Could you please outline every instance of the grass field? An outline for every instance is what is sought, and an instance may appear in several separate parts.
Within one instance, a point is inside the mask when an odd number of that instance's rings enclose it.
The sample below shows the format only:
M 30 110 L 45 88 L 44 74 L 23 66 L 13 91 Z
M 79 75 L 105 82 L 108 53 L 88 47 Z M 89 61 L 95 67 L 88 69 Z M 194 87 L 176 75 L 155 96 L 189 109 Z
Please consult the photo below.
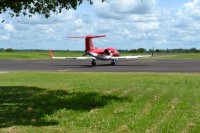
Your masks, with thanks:
M 185 54 L 173 54 L 169 55 L 171 54 L 167 55 L 159 56 L 155 56 L 154 59 L 200 59 L 200 53 L 189 53 Z
M 48 51 L 44 52 L 0 52 L 0 60 L 17 60 L 32 59 L 50 59 L 50 55 L 49 55 Z M 72 57 L 77 56 L 81 56 L 84 54 L 81 52 L 73 52 L 67 51 L 69 52 L 54 52 L 52 53 L 56 56 L 67 56 Z
M 48 51 L 44 52 L 0 52 L 0 60 L 16 60 L 33 59 L 50 59 L 50 55 L 49 55 Z M 150 59 L 200 59 L 200 53 L 189 53 L 185 54 L 164 54 L 160 56 L 160 54 L 155 54 L 155 57 L 154 57 Z M 85 53 L 81 52 L 73 52 L 67 51 L 69 52 L 53 52 L 54 56 L 59 56 L 70 57 L 81 56 Z M 146 54 L 151 55 L 147 53 L 139 53 L 137 54 L 133 53 L 129 53 L 123 52 L 122 51 L 121 56 L 131 55 L 129 56 L 136 55 L 142 55 Z
M 128 132 L 150 132 L 183 133 L 196 133 L 200 131 L 200 74 L 173 74 L 141 73 L 0 73 L 0 132 L 10 133 L 45 132 L 86 132 L 117 132 L 121 133 Z

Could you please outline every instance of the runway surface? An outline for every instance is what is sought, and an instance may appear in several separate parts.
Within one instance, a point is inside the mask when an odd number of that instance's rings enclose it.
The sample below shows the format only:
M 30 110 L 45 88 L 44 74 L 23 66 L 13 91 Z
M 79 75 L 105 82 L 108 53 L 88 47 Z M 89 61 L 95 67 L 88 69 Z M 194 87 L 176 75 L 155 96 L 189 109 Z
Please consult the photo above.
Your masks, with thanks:
M 137 60 L 120 60 L 116 66 L 110 66 L 110 61 L 97 61 L 97 66 L 93 67 L 90 65 L 92 61 L 86 60 L 33 60 L 7 61 L 0 61 L 0 73 L 5 72 L 20 72 L 24 71 L 29 72 L 200 72 L 200 59 L 190 60 L 191 59 L 179 60 L 149 60 L 139 59 Z

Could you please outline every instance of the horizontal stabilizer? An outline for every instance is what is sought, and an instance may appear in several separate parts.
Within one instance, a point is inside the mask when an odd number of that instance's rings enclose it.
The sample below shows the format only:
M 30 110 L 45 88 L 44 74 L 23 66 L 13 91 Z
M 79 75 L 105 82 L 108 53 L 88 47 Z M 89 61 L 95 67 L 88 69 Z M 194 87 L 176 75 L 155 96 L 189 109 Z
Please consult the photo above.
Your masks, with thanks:
M 87 35 L 89 36 L 68 36 L 68 38 L 84 38 L 82 39 L 91 38 L 97 38 L 106 37 L 106 35 L 93 36 Z

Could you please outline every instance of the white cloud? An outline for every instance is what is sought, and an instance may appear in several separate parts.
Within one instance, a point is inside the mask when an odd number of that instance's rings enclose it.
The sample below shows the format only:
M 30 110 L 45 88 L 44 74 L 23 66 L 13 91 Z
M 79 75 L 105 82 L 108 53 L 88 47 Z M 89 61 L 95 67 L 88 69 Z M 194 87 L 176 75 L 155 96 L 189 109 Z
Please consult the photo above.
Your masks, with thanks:
M 179 17 L 185 18 L 189 17 L 188 18 L 194 19 L 199 21 L 200 19 L 200 1 L 198 0 L 194 0 L 190 2 L 184 4 L 182 9 L 179 10 L 177 14 L 178 14 Z
M 12 24 L 4 24 L 4 29 L 8 32 L 16 32 L 16 31 Z
M 168 43 L 166 39 L 162 39 L 164 40 L 156 40 L 155 42 L 156 46 L 160 47 L 161 45 L 161 47 L 167 44 Z
M 200 1 L 198 0 L 194 0 L 191 2 L 187 2 L 189 3 L 184 4 L 184 10 L 187 14 L 195 19 L 200 20 Z
M 153 7 L 156 3 L 156 1 L 154 0 L 115 0 L 115 2 L 113 2 L 111 6 L 114 7 L 113 10 L 114 12 L 122 14 L 147 14 L 151 12 L 153 8 Z
M 9 34 L 5 35 L 0 35 L 0 40 L 5 41 L 9 40 L 10 39 Z
M 138 22 L 153 22 L 158 21 L 158 15 L 154 14 L 147 14 L 145 15 L 131 15 L 129 16 L 127 21 Z
M 97 15 L 102 18 L 111 19 L 120 19 L 125 18 L 130 15 L 137 14 L 148 14 L 152 13 L 153 9 L 154 9 L 156 4 L 156 0 L 115 0 L 102 3 L 101 1 L 97 0 L 94 3 L 94 10 Z
M 32 18 L 20 16 L 19 18 L 19 22 L 11 24 L 10 22 L 6 21 L 5 20 L 5 24 L 1 25 L 0 26 L 0 32 L 1 40 L 9 40 L 10 38 L 10 41 L 6 43 L 1 43 L 1 47 L 11 45 L 9 46 L 15 48 L 20 49 L 20 48 L 43 49 L 49 49 L 47 48 L 54 49 L 84 49 L 84 41 L 82 40 L 68 39 L 67 36 L 76 35 L 84 35 L 91 34 L 95 25 L 93 22 L 93 18 L 89 15 L 80 13 L 79 14 L 78 11 L 69 10 L 71 11 L 65 11 L 60 14 L 57 15 L 53 13 L 49 19 L 44 18 L 43 16 L 37 15 L 33 16 Z M 10 37 L 3 34 L 10 33 Z
M 2 23 L 3 19 L 2 20 L 2 16 L 0 16 L 0 23 Z
M 142 31 L 148 31 L 153 30 L 157 30 L 161 27 L 159 27 L 159 23 L 157 22 L 139 22 L 141 23 L 136 23 L 136 28 Z

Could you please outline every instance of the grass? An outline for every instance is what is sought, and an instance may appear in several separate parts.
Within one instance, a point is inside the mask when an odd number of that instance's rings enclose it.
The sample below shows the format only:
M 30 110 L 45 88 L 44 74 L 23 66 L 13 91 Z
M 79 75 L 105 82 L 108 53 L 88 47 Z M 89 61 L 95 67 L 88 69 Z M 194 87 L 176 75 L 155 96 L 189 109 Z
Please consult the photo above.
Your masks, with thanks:
M 17 60 L 32 59 L 49 59 L 51 58 L 48 52 L 48 51 L 44 52 L 0 52 L 0 60 Z M 72 57 L 77 56 L 81 56 L 84 54 L 81 52 L 73 52 L 67 51 L 69 52 L 53 52 L 54 56 L 67 56 Z
M 158 56 L 152 57 L 155 59 L 200 59 L 200 53 L 192 53 L 182 54 L 178 54 L 174 53 L 176 54 L 171 54 Z
M 110 132 L 172 132 L 176 133 L 179 132 L 196 132 L 200 131 L 200 74 L 175 74 L 139 73 L 0 73 L 0 132 L 25 132 L 51 132 Z
M 49 55 L 48 51 L 44 52 L 0 52 L 0 60 L 18 60 L 33 59 L 50 59 L 50 55 Z M 53 52 L 54 56 L 69 57 L 77 57 L 77 56 L 79 57 L 83 55 L 84 53 L 85 52 L 81 52 L 76 51 L 78 52 L 71 51 L 63 52 L 59 52 L 55 51 L 57 52 Z M 121 56 L 132 55 L 138 55 L 140 54 L 136 54 L 123 52 L 119 54 L 121 54 Z M 147 53 L 143 53 L 142 55 L 146 54 Z
M 36 59 L 50 59 L 50 55 L 49 55 L 48 51 L 44 52 L 0 52 L 0 60 L 19 60 Z M 162 54 L 164 55 L 156 54 L 155 52 L 155 57 L 151 58 L 152 59 L 200 59 L 200 53 L 196 53 L 178 54 Z M 79 57 L 83 55 L 85 53 L 81 52 L 74 52 L 68 51 L 66 52 L 53 52 L 54 56 L 71 57 L 75 57 L 79 56 Z M 121 56 L 125 56 L 130 55 L 130 56 L 139 55 L 151 55 L 147 53 L 131 53 L 121 52 L 120 54 Z

